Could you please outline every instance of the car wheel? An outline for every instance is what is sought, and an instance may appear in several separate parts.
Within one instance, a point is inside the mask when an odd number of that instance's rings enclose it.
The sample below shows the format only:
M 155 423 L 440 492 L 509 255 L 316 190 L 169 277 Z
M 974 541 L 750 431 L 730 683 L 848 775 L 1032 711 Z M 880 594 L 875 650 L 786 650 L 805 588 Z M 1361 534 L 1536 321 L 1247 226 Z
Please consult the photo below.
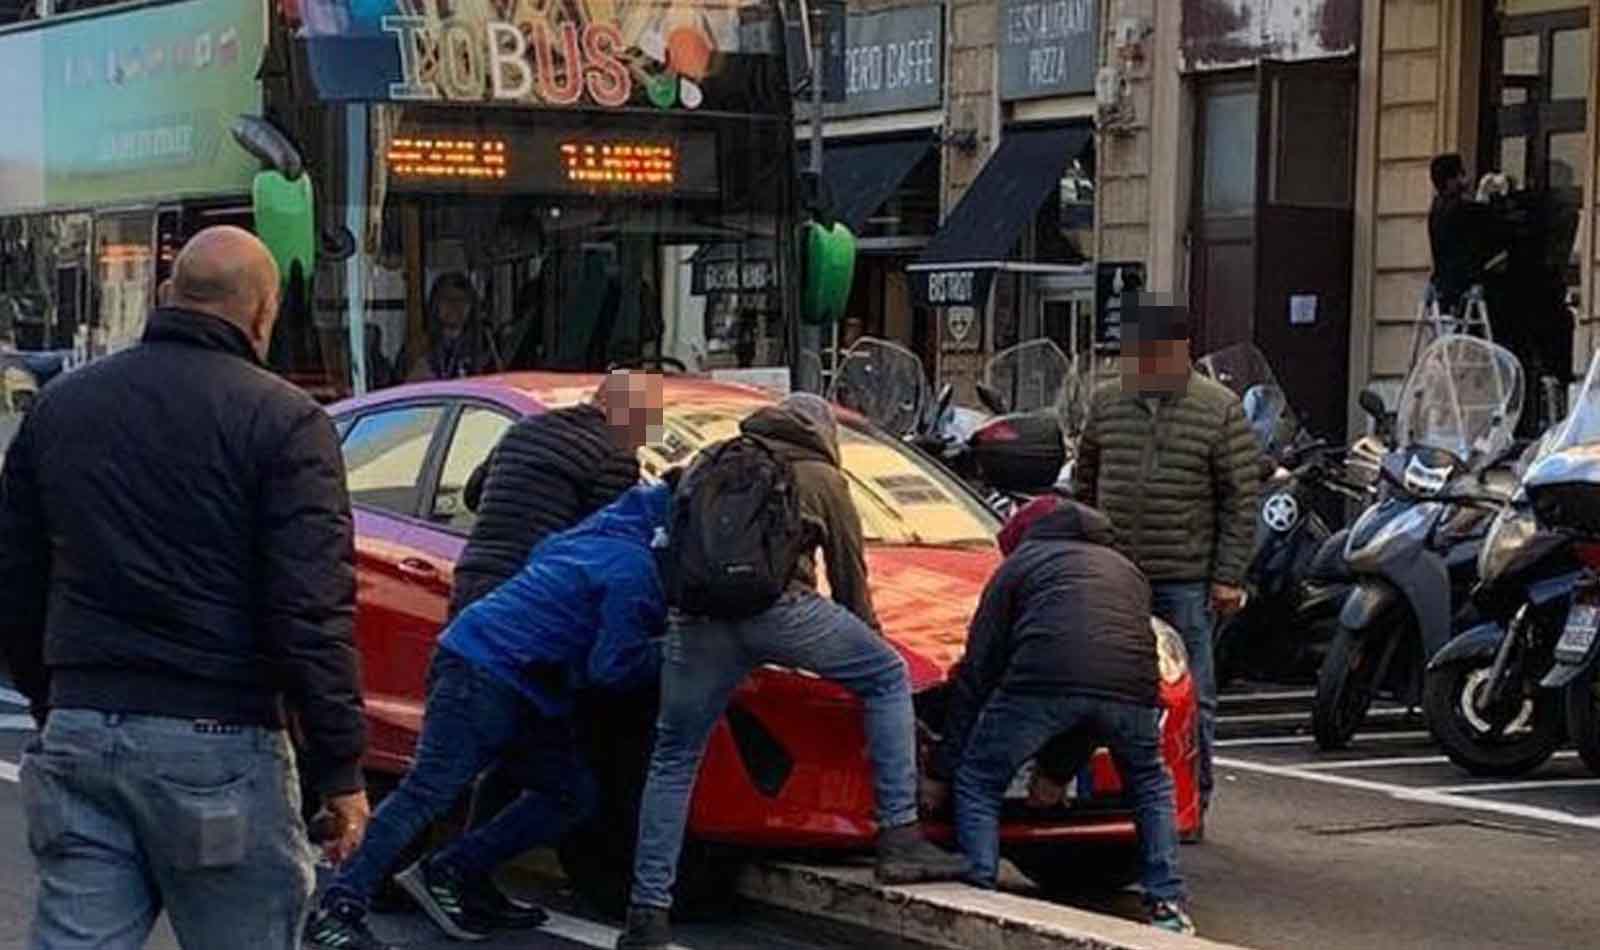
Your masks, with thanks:
M 597 912 L 619 918 L 626 909 L 631 880 L 640 805 L 648 767 L 657 697 L 649 692 L 625 698 L 610 696 L 581 708 L 578 715 L 585 728 L 585 742 L 599 791 L 595 814 L 567 835 L 557 849 L 563 869 L 578 895 Z M 689 839 L 683 845 L 674 892 L 674 916 L 680 919 L 702 919 L 725 915 L 733 905 L 733 880 L 740 866 L 737 852 Z
M 1006 849 L 1005 856 L 1042 891 L 1052 897 L 1091 891 L 1119 890 L 1138 881 L 1140 874 L 1139 852 L 1135 844 L 1130 842 L 1122 845 L 1044 845 L 1022 846 Z

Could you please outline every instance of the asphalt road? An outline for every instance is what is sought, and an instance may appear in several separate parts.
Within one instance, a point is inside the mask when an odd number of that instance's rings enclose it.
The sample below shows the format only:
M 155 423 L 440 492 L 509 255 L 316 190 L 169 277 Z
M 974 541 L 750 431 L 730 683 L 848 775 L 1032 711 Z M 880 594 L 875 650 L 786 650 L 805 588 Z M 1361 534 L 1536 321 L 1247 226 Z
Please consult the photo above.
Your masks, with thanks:
M 1308 734 L 1308 696 L 1275 690 L 1228 696 L 1223 705 L 1217 796 L 1205 844 L 1183 848 L 1181 856 L 1201 934 L 1245 947 L 1320 950 L 1442 950 L 1572 948 L 1595 945 L 1600 929 L 1600 903 L 1593 899 L 1592 879 L 1600 856 L 1600 783 L 1567 754 L 1516 784 L 1474 780 L 1449 765 L 1402 709 L 1381 713 L 1350 750 L 1328 757 L 1316 752 Z M 29 731 L 19 708 L 0 703 L 0 950 L 23 948 L 34 888 L 13 767 Z M 831 950 L 855 947 L 897 950 L 879 937 L 749 908 L 729 920 L 680 928 L 679 943 L 688 950 Z M 532 894 L 560 911 L 551 930 L 481 943 L 486 949 L 553 950 L 611 946 L 616 932 L 609 923 L 589 918 L 561 892 L 545 887 Z M 407 950 L 454 947 L 417 914 L 379 916 L 375 929 Z M 1062 902 L 1135 918 L 1141 913 L 1137 896 L 1125 893 L 1055 895 Z M 157 950 L 176 950 L 175 942 L 163 925 L 149 945 Z M 1026 891 L 1027 882 L 1013 876 L 1010 884 Z

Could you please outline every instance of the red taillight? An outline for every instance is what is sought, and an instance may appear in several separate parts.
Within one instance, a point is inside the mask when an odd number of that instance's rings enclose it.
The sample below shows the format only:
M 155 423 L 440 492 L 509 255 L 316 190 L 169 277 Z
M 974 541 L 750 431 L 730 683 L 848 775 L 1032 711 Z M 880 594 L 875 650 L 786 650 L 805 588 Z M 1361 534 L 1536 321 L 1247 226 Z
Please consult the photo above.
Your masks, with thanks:
M 1592 568 L 1600 569 L 1600 543 L 1574 543 L 1574 551 L 1578 559 L 1584 564 Z

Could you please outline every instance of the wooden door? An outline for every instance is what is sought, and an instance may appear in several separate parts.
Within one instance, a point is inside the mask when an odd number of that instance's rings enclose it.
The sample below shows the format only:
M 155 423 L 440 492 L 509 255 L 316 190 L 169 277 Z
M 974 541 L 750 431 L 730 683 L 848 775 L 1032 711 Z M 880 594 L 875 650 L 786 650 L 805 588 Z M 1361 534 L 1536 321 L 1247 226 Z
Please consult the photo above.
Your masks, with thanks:
M 1196 145 L 1190 239 L 1190 310 L 1197 324 L 1193 341 L 1196 356 L 1250 339 L 1255 307 L 1255 260 L 1259 103 L 1257 84 L 1253 78 L 1231 78 L 1205 81 L 1197 87 Z

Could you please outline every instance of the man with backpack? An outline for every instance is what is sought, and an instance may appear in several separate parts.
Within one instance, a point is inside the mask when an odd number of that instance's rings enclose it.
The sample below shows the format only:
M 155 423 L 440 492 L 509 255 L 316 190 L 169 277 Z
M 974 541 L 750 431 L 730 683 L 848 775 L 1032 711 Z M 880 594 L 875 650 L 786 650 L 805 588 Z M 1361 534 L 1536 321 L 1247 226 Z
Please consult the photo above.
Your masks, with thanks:
M 877 875 L 886 884 L 960 878 L 967 863 L 926 841 L 918 823 L 915 723 L 906 663 L 878 633 L 867 586 L 861 526 L 840 467 L 838 426 L 830 405 L 814 395 L 797 394 L 746 419 L 739 437 L 707 450 L 680 483 L 675 499 L 666 584 L 674 610 L 663 655 L 661 711 L 642 806 L 628 921 L 617 950 L 666 950 L 670 943 L 668 913 L 695 778 L 709 735 L 734 689 L 754 668 L 770 663 L 807 670 L 853 691 L 865 706 L 865 730 L 875 778 L 879 829 Z M 824 551 L 834 601 L 824 600 L 816 590 L 814 550 Z
M 330 884 L 304 935 L 306 950 L 387 950 L 364 922 L 371 898 L 402 852 L 431 822 L 446 814 L 474 778 L 516 742 L 533 779 L 518 800 L 486 823 L 400 873 L 396 880 L 446 934 L 457 939 L 480 940 L 489 936 L 494 924 L 469 901 L 467 887 L 503 862 L 529 849 L 554 844 L 593 810 L 599 789 L 575 738 L 574 695 L 584 689 L 626 691 L 651 680 L 659 664 L 653 639 L 665 622 L 666 606 L 655 557 L 664 548 L 671 486 L 636 487 L 571 530 L 550 537 L 535 549 L 521 572 L 458 615 L 443 633 L 431 666 L 424 721 L 413 768 L 375 813 L 363 842 Z

